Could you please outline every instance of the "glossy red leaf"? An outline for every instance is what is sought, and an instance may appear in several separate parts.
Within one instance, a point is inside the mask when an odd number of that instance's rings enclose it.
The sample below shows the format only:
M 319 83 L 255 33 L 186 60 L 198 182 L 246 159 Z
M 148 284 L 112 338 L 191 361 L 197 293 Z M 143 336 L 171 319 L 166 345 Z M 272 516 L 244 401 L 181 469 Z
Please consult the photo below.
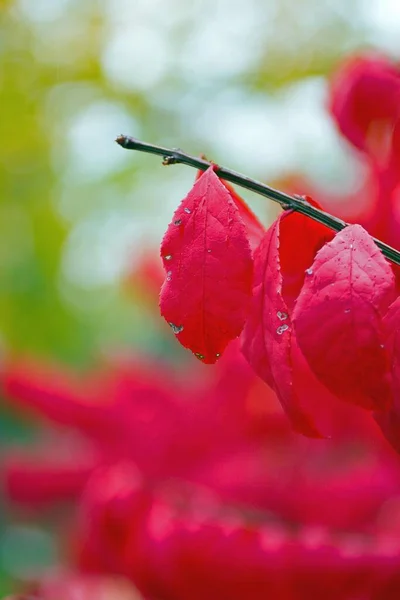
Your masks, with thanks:
M 321 437 L 311 418 L 301 407 L 301 402 L 297 394 L 297 390 L 293 382 L 292 344 L 293 344 L 292 325 L 288 306 L 283 296 L 283 279 L 281 269 L 279 248 L 280 244 L 280 228 L 284 221 L 294 216 L 285 212 L 269 229 L 254 256 L 254 276 L 252 308 L 243 333 L 243 353 L 254 370 L 268 385 L 274 389 L 295 430 L 312 437 Z
M 161 290 L 160 303 L 161 313 L 170 325 L 182 345 L 188 348 L 205 363 L 215 363 L 229 342 L 241 333 L 247 314 L 251 294 L 252 272 L 252 257 L 245 226 L 231 195 L 210 167 L 196 183 L 176 211 L 162 242 L 161 253 L 166 274 L 166 279 Z
M 259 245 L 265 234 L 266 230 L 264 226 L 239 194 L 238 194 L 233 186 L 225 180 L 220 180 L 231 196 L 237 208 L 245 226 L 250 245 L 253 251 Z M 197 180 L 202 176 L 203 171 L 198 171 L 196 179 Z
M 299 345 L 311 368 L 323 384 L 341 399 L 371 409 L 378 409 L 388 405 L 391 396 L 387 375 L 387 355 L 383 342 L 381 319 L 394 295 L 394 278 L 391 268 L 367 232 L 360 225 L 353 225 L 344 229 L 319 251 L 306 279 L 294 309 L 293 320 Z

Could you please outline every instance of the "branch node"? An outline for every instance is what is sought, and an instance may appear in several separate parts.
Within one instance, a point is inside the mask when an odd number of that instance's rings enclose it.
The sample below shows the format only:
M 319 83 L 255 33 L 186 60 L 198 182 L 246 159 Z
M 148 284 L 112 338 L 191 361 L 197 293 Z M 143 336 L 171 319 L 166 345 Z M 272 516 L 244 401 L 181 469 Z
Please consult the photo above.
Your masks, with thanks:
M 293 194 L 293 196 L 299 200 L 304 204 L 309 206 L 313 206 L 312 205 L 307 199 L 307 196 L 302 195 L 298 194 Z
M 172 165 L 177 163 L 177 158 L 172 155 L 167 155 L 163 157 L 163 159 L 162 164 L 166 166 Z

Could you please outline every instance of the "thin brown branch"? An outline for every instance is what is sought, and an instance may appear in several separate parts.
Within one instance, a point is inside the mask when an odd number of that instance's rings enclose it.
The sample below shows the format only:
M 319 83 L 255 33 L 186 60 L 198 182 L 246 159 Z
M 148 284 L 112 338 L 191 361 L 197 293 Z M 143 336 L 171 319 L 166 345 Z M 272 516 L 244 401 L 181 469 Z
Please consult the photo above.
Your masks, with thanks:
M 163 156 L 163 164 L 169 165 L 178 163 L 187 165 L 205 171 L 212 165 L 216 173 L 220 178 L 252 191 L 278 203 L 285 209 L 291 209 L 307 216 L 325 225 L 335 231 L 339 231 L 348 226 L 346 222 L 313 206 L 305 200 L 300 197 L 290 195 L 275 189 L 265 184 L 227 168 L 216 165 L 204 159 L 189 155 L 178 149 L 172 149 L 147 143 L 125 135 L 119 135 L 116 140 L 119 145 L 127 149 Z M 373 238 L 375 243 L 379 247 L 386 258 L 395 264 L 400 265 L 400 252 L 380 240 Z

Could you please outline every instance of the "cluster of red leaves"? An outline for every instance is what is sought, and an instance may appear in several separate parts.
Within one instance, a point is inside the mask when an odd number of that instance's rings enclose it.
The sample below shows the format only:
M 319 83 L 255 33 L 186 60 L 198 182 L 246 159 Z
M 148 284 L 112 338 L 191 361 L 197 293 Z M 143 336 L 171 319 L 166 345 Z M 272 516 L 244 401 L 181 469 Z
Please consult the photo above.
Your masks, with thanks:
M 179 341 L 205 363 L 215 363 L 231 340 L 241 335 L 243 353 L 254 370 L 276 393 L 294 428 L 307 436 L 320 437 L 329 434 L 321 425 L 317 407 L 309 404 L 309 380 L 314 377 L 338 399 L 376 412 L 381 423 L 386 423 L 400 390 L 397 342 L 400 321 L 397 316 L 399 303 L 393 270 L 373 241 L 369 232 L 360 225 L 351 225 L 335 235 L 329 229 L 305 216 L 286 210 L 266 232 L 238 194 L 217 178 L 211 166 L 198 180 L 176 211 L 160 248 L 167 276 L 161 289 L 160 309 Z M 386 194 L 400 180 L 400 71 L 382 58 L 358 58 L 345 65 L 332 84 L 331 110 L 345 136 L 373 163 L 376 177 L 385 179 L 381 186 Z M 386 209 L 379 206 L 377 213 L 381 222 L 389 202 L 385 198 Z M 383 238 L 393 241 L 382 226 L 376 228 Z
M 382 437 L 374 419 L 374 413 L 391 444 L 400 446 L 397 380 L 400 374 L 397 346 L 399 301 L 392 271 L 364 228 L 354 225 L 337 235 L 301 215 L 285 212 L 266 232 L 231 187 L 219 181 L 212 169 L 201 176 L 176 213 L 161 246 L 167 275 L 161 294 L 161 310 L 180 341 L 205 362 L 213 362 L 227 349 L 212 370 L 198 362 L 180 375 L 155 360 L 117 360 L 82 379 L 69 372 L 34 361 L 12 360 L 4 362 L 0 376 L 4 395 L 15 405 L 49 422 L 58 438 L 42 439 L 37 451 L 15 450 L 2 459 L 2 477 L 9 499 L 31 510 L 65 500 L 79 500 L 79 520 L 68 524 L 68 543 L 76 573 L 40 583 L 34 595 L 41 600 L 111 598 L 133 600 L 139 592 L 146 600 L 259 600 L 269 597 L 279 600 L 355 600 L 397 600 L 400 596 L 400 464 L 397 456 Z M 387 118 L 386 161 L 373 171 L 378 183 L 387 171 L 394 183 L 397 114 L 394 100 L 383 100 L 385 94 L 396 95 L 400 80 L 394 68 L 380 58 L 352 60 L 337 76 L 332 88 L 332 110 L 345 136 L 374 164 L 383 127 L 377 123 Z M 126 577 L 137 588 L 110 588 L 101 577 Z M 394 221 L 378 220 L 382 239 L 393 242 Z M 158 275 L 148 262 L 140 277 L 150 278 L 152 291 Z M 333 439 L 310 440 L 294 433 L 289 423 L 307 436 Z M 367 222 L 356 219 L 373 233 L 371 211 Z M 244 359 L 235 338 L 241 333 Z M 382 197 L 376 201 L 376 223 Z M 278 398 L 289 420 L 279 411 Z
M 331 600 L 348 600 L 355 598 L 394 600 L 400 592 L 400 554 L 395 535 L 330 531 L 326 527 L 296 526 L 270 519 L 263 522 L 256 516 L 245 516 L 245 512 L 231 509 L 216 499 L 200 492 L 188 492 L 188 498 L 173 498 L 175 490 L 153 494 L 134 476 L 131 465 L 125 464 L 111 470 L 97 473 L 86 489 L 81 515 L 83 550 L 81 563 L 86 569 L 116 572 L 131 577 L 147 597 L 180 600 L 204 600 L 210 596 L 230 600 L 246 597 L 252 600 L 261 600 L 269 595 L 280 600 L 304 600 L 325 597 Z
M 40 453 L 17 450 L 3 459 L 4 484 L 10 499 L 32 510 L 62 501 L 80 499 L 79 522 L 67 525 L 76 567 L 83 573 L 121 576 L 130 579 L 146 600 L 207 600 L 211 594 L 227 600 L 263 598 L 272 591 L 278 600 L 304 600 L 326 594 L 334 600 L 355 598 L 394 600 L 399 595 L 400 467 L 397 457 L 381 437 L 369 412 L 344 404 L 327 415 L 336 440 L 313 441 L 293 433 L 274 396 L 247 365 L 235 343 L 211 372 L 198 363 L 181 378 L 156 362 L 116 361 L 107 372 L 103 368 L 82 381 L 69 372 L 33 362 L 6 362 L 1 378 L 4 394 L 16 405 L 57 427 L 57 443 L 41 441 Z M 42 600 L 59 600 L 43 593 Z M 74 437 L 66 436 L 65 429 L 74 430 Z
M 214 595 L 226 600 L 263 598 L 272 592 L 278 600 L 303 600 L 324 595 L 336 600 L 358 597 L 367 600 L 394 600 L 399 594 L 400 467 L 397 457 L 381 438 L 370 413 L 343 403 L 335 411 L 326 409 L 325 424 L 334 433 L 335 440 L 320 440 L 316 451 L 315 442 L 293 433 L 273 394 L 248 367 L 235 342 L 211 371 L 198 362 L 179 376 L 158 362 L 121 358 L 82 379 L 67 371 L 34 361 L 6 361 L 0 376 L 4 393 L 19 409 L 40 417 L 57 428 L 57 445 L 53 436 L 42 440 L 37 452 L 17 450 L 3 458 L 4 483 L 10 500 L 31 510 L 80 497 L 80 522 L 68 526 L 75 566 L 84 574 L 118 575 L 130 579 L 146 600 L 205 600 Z M 72 574 L 62 583 L 66 600 L 73 599 L 77 580 L 86 600 L 91 598 L 85 576 Z M 40 583 L 38 600 L 60 600 L 50 594 L 51 589 Z M 322 389 L 316 380 L 309 388 L 309 398 L 317 403 Z M 65 428 L 74 431 L 72 441 Z M 326 402 L 334 400 L 326 394 Z

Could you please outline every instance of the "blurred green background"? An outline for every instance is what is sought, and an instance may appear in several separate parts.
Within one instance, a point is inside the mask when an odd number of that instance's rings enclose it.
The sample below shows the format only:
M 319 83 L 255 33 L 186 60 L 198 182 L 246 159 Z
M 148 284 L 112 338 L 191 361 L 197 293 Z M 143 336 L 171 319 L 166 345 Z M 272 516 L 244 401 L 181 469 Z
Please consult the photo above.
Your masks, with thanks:
M 192 183 L 194 172 L 182 166 L 163 168 L 157 158 L 124 151 L 113 142 L 117 133 L 127 133 L 155 143 L 181 147 L 192 153 L 204 152 L 214 160 L 268 181 L 295 170 L 334 188 L 352 184 L 354 158 L 341 143 L 325 111 L 326 76 L 342 56 L 371 45 L 397 50 L 400 13 L 398 2 L 290 0 L 168 0 L 23 0 L 11 2 L 1 2 L 0 67 L 1 84 L 0 213 L 0 332 L 4 346 L 50 356 L 75 363 L 91 360 L 106 344 L 152 346 L 151 326 L 143 327 L 142 316 L 118 284 L 149 245 L 155 249 L 175 207 Z M 266 212 L 265 200 L 250 198 L 259 214 Z
M 361 164 L 338 135 L 326 111 L 327 78 L 342 57 L 372 46 L 399 57 L 400 3 L 396 0 L 89 0 L 0 0 L 0 341 L 2 352 L 15 351 L 49 357 L 83 368 L 112 348 L 125 348 L 161 354 L 176 344 L 153 309 L 123 283 L 144 255 L 158 252 L 159 241 L 176 205 L 189 189 L 195 173 L 185 166 L 163 167 L 156 157 L 124 151 L 113 142 L 117 134 L 124 132 L 151 142 L 204 154 L 217 162 L 269 182 L 297 172 L 332 191 L 342 192 L 354 185 Z M 14 539 L 5 529 L 0 541 L 0 568 L 9 577 L 10 553 L 13 546 L 30 548 L 14 527 Z M 31 431 L 3 412 L 0 423 L 2 448 L 9 439 L 29 437 Z M 268 220 L 276 211 L 265 200 L 244 194 L 256 212 Z

